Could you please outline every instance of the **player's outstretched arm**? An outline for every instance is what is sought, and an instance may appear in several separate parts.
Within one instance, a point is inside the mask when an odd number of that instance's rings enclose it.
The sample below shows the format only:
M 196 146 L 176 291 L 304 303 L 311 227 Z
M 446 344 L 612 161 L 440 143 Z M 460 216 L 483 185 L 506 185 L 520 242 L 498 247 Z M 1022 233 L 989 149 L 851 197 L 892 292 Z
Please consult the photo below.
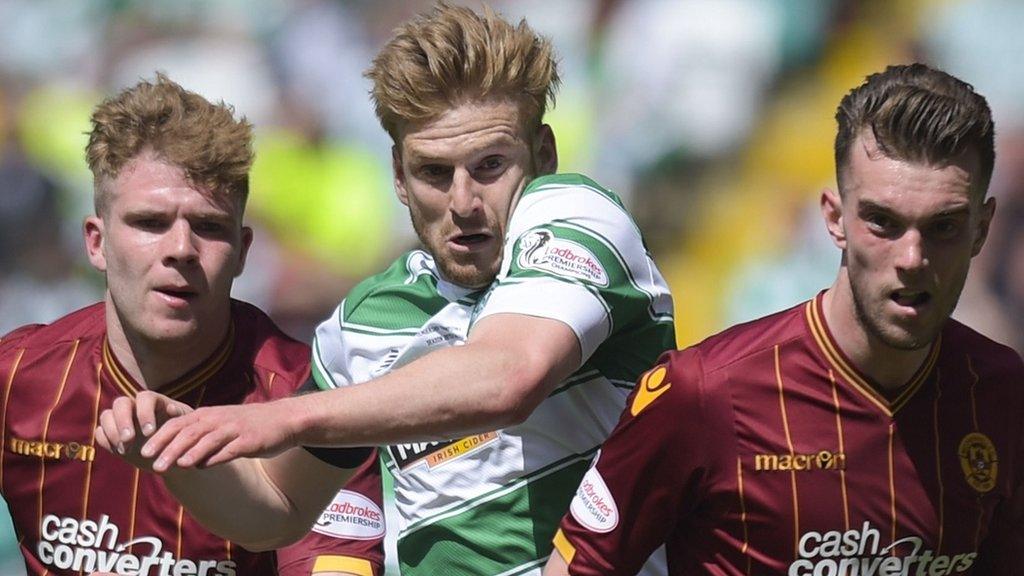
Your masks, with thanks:
M 212 466 L 232 461 L 237 458 L 269 458 L 302 444 L 300 438 L 301 411 L 308 408 L 296 397 L 261 403 L 200 408 L 166 422 L 148 439 L 141 449 L 142 456 L 153 461 L 153 470 L 162 473 L 174 466 L 186 468 L 196 466 Z
M 319 514 L 353 471 L 325 464 L 302 449 L 292 449 L 269 459 L 239 459 L 225 465 L 209 468 L 173 468 L 163 475 L 165 485 L 199 522 L 212 532 L 254 551 L 268 550 L 291 544 L 306 534 Z M 173 401 L 152 392 L 145 392 L 136 399 L 122 398 L 102 414 L 96 434 L 97 443 L 141 469 L 150 469 L 151 460 L 142 454 L 138 446 L 148 431 L 161 426 L 160 415 Z M 165 427 L 174 422 L 173 418 L 163 423 Z
M 329 391 L 293 397 L 269 403 L 201 409 L 166 423 L 147 441 L 142 454 L 155 459 L 154 469 L 163 473 L 174 465 L 181 467 L 217 465 L 237 457 L 272 454 L 288 446 L 370 446 L 449 438 L 459 435 L 490 431 L 523 422 L 555 387 L 581 365 L 581 347 L 573 329 L 559 321 L 517 314 L 494 314 L 478 322 L 465 346 L 440 349 L 374 380 Z

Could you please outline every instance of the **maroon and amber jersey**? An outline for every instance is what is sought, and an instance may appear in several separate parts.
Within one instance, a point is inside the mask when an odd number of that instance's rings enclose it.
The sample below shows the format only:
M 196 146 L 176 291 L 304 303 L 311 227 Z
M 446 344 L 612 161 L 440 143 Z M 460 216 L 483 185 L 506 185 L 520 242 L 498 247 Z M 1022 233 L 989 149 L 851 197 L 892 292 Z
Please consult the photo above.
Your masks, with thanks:
M 107 341 L 103 304 L 97 304 L 70 314 L 52 324 L 24 327 L 0 339 L 0 489 L 9 506 L 30 575 L 76 575 L 102 571 L 143 576 L 261 576 L 277 574 L 292 576 L 353 565 L 368 565 L 368 560 L 335 556 L 338 539 L 314 532 L 292 547 L 269 553 L 252 553 L 208 532 L 182 508 L 156 475 L 140 471 L 96 446 L 93 438 L 99 414 L 121 395 L 134 396 L 141 389 L 114 358 Z M 309 348 L 283 335 L 262 312 L 248 304 L 233 301 L 231 334 L 205 362 L 160 391 L 194 407 L 267 401 L 292 394 L 309 376 Z
M 349 572 L 363 576 L 379 576 L 384 573 L 385 541 L 386 528 L 383 495 L 383 477 L 377 451 L 373 450 L 367 459 L 356 471 L 321 514 L 313 526 L 313 531 L 331 538 L 333 554 L 343 555 L 344 559 L 330 563 L 321 560 L 321 566 L 335 565 L 340 572 Z M 328 458 L 324 461 L 338 465 L 335 461 Z
M 804 305 L 728 330 L 686 350 L 668 353 L 640 381 L 619 424 L 602 449 L 594 467 L 585 476 L 554 541 L 575 575 L 634 574 L 651 551 L 665 542 L 671 574 L 836 576 L 1024 574 L 1024 561 L 988 552 L 1013 548 L 1000 542 L 1021 541 L 1021 518 L 1002 518 L 1019 498 L 1024 472 L 1024 367 L 1018 354 L 951 320 L 915 376 L 893 397 L 887 398 L 844 356 L 824 323 L 820 296 Z

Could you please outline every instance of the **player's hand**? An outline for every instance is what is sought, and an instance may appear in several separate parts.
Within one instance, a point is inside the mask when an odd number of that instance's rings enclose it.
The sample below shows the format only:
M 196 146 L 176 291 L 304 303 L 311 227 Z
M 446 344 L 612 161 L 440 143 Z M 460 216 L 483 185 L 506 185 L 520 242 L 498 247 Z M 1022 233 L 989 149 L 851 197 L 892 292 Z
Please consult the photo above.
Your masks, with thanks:
M 141 440 L 149 436 L 168 420 L 188 413 L 193 410 L 187 405 L 155 392 L 142 391 L 134 399 L 126 396 L 115 399 L 111 407 L 101 413 L 95 435 L 97 443 L 102 447 L 122 457 L 134 466 L 147 470 L 150 464 L 140 453 Z
M 214 466 L 245 457 L 271 457 L 296 445 L 296 436 L 292 430 L 287 408 L 281 405 L 288 401 L 200 408 L 184 416 L 170 420 L 161 426 L 146 443 L 141 452 L 142 456 L 153 461 L 153 471 L 163 474 L 173 466 L 182 468 Z

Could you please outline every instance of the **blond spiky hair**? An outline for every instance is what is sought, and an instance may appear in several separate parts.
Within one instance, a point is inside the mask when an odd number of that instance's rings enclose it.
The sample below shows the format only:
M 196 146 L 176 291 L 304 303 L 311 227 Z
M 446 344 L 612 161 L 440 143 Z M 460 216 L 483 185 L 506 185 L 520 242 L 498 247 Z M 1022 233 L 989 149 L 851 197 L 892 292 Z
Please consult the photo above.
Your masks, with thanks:
M 430 11 L 402 25 L 377 56 L 365 74 L 373 83 L 372 96 L 379 121 L 396 143 L 400 141 L 400 129 L 404 124 L 428 120 L 469 99 L 510 97 L 520 102 L 527 128 L 539 126 L 549 103 L 553 104 L 559 78 L 551 43 L 534 32 L 523 19 L 515 26 L 486 7 L 482 16 L 470 9 L 440 2 Z
M 144 151 L 151 150 L 157 157 L 181 168 L 192 183 L 213 194 L 232 198 L 244 205 L 248 192 L 248 174 L 253 160 L 252 127 L 244 118 L 236 120 L 231 107 L 223 103 L 213 104 L 198 94 L 186 90 L 159 72 L 154 81 L 142 81 L 104 101 L 95 108 L 91 118 L 92 126 L 86 151 L 88 165 L 94 176 L 96 212 L 100 215 L 106 210 L 109 200 L 106 183 L 115 179 L 125 165 Z

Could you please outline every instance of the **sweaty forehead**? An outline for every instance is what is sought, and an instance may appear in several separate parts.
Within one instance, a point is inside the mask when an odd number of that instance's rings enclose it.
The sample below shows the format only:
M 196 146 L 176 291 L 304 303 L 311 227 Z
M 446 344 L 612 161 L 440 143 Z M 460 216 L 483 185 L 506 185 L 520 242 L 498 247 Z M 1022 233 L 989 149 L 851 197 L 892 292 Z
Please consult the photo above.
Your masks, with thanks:
M 884 188 L 900 190 L 928 189 L 932 188 L 946 192 L 954 191 L 967 192 L 973 201 L 985 198 L 981 175 L 981 160 L 976 150 L 967 150 L 948 160 L 933 162 L 926 159 L 907 159 L 887 153 L 869 130 L 863 130 L 853 142 L 850 148 L 848 161 L 840 174 L 841 191 Z
M 177 166 L 150 155 L 142 155 L 126 163 L 111 182 L 115 190 L 122 191 L 145 188 L 191 187 L 184 170 Z
M 969 200 L 981 200 L 984 196 L 979 155 L 973 150 L 966 150 L 950 160 L 940 162 L 895 158 L 886 154 L 870 131 L 863 131 L 851 145 L 848 160 L 840 175 L 841 192 L 856 191 L 859 196 L 887 192 L 891 193 L 928 192 L 950 196 L 960 195 Z
M 140 157 L 126 164 L 114 180 L 100 184 L 109 192 L 109 202 L 126 210 L 160 211 L 174 207 L 187 207 L 195 213 L 214 214 L 227 214 L 236 212 L 238 208 L 233 198 L 225 194 L 215 194 L 193 183 L 181 168 L 173 164 L 152 157 Z
M 472 102 L 454 107 L 438 117 L 422 122 L 409 124 L 403 129 L 402 148 L 404 154 L 416 157 L 441 157 L 466 154 L 484 150 L 490 147 L 511 146 L 524 141 L 524 129 L 521 123 L 519 106 L 510 101 Z

